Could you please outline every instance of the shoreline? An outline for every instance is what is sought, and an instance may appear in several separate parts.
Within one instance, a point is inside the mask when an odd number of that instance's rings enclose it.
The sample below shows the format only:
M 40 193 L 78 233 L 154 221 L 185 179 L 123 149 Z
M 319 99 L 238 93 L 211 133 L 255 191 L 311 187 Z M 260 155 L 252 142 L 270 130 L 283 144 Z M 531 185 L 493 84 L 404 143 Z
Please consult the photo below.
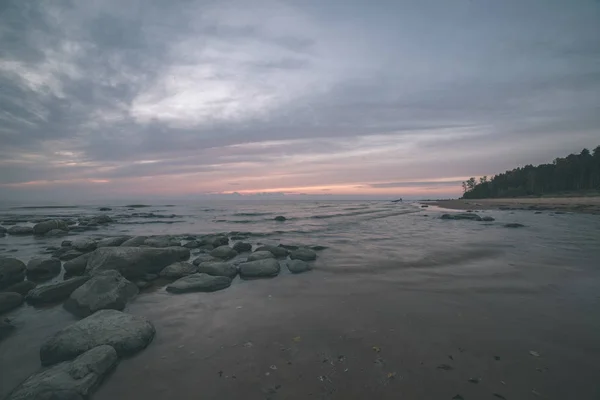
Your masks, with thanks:
M 455 210 L 522 210 L 578 213 L 600 215 L 600 197 L 557 197 L 549 198 L 515 198 L 493 199 L 458 199 L 448 200 L 426 201 L 420 202 L 425 205 L 431 205 L 443 208 Z

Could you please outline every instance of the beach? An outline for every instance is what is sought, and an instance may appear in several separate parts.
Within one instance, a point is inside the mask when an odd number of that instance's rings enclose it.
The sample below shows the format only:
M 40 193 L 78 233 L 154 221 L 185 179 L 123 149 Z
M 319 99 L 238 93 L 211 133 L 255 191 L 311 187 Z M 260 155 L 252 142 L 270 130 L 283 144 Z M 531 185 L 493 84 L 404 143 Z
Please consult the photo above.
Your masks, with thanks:
M 150 345 L 132 356 L 122 357 L 113 372 L 105 377 L 92 399 L 186 399 L 209 398 L 280 399 L 398 399 L 532 399 L 599 398 L 597 359 L 600 355 L 599 330 L 600 248 L 600 217 L 529 210 L 482 210 L 477 214 L 495 219 L 491 222 L 440 219 L 448 210 L 431 205 L 378 202 L 276 202 L 268 204 L 243 204 L 150 206 L 141 210 L 112 205 L 110 211 L 99 212 L 97 206 L 57 209 L 3 209 L 0 220 L 58 218 L 83 219 L 108 213 L 114 222 L 61 238 L 8 235 L 0 240 L 0 253 L 26 261 L 67 239 L 86 238 L 97 240 L 123 235 L 164 235 L 185 245 L 192 237 L 223 232 L 232 247 L 239 239 L 251 243 L 254 249 L 263 244 L 318 247 L 311 272 L 290 274 L 283 259 L 280 275 L 269 279 L 242 280 L 237 276 L 229 288 L 211 293 L 172 294 L 160 283 L 143 290 L 125 306 L 124 312 L 149 319 L 157 330 Z M 0 399 L 40 368 L 40 346 L 48 337 L 80 320 L 58 304 L 41 306 L 23 305 L 4 315 L 17 329 L 0 344 Z M 190 261 L 204 253 L 192 249 Z M 278 214 L 287 217 L 285 222 L 273 221 Z M 522 228 L 506 228 L 511 223 L 523 224 Z
M 600 196 L 592 197 L 556 197 L 522 198 L 490 199 L 473 199 L 465 200 L 461 199 L 430 201 L 424 203 L 438 206 L 443 208 L 461 210 L 525 210 L 548 211 L 570 212 L 590 214 L 600 214 Z

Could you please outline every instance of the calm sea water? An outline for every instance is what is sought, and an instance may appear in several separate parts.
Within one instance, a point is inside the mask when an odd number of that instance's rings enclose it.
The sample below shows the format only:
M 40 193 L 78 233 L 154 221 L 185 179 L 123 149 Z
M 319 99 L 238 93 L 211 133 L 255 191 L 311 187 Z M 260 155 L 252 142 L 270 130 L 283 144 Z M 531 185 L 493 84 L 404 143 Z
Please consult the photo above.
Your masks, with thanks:
M 100 213 L 98 205 L 57 208 L 18 208 L 9 204 L 0 209 L 0 220 L 26 225 L 48 217 L 76 219 L 106 213 L 115 220 L 113 224 L 62 238 L 0 237 L 0 254 L 27 260 L 72 237 L 102 237 L 120 235 L 197 235 L 221 232 L 245 236 L 252 244 L 262 243 L 324 246 L 312 272 L 299 276 L 284 274 L 276 279 L 257 282 L 237 282 L 228 290 L 205 296 L 170 296 L 161 289 L 139 295 L 126 311 L 150 317 L 157 326 L 159 339 L 137 357 L 122 362 L 117 371 L 102 387 L 96 398 L 189 398 L 195 382 L 206 390 L 207 398 L 265 398 L 265 373 L 245 375 L 240 369 L 235 384 L 214 384 L 216 372 L 233 364 L 266 368 L 282 355 L 268 344 L 288 340 L 299 330 L 316 351 L 305 349 L 318 360 L 323 351 L 354 353 L 356 364 L 362 363 L 363 375 L 352 375 L 357 367 L 347 367 L 350 381 L 344 382 L 344 374 L 331 379 L 336 385 L 319 380 L 308 357 L 294 361 L 301 373 L 316 375 L 305 383 L 289 376 L 281 376 L 282 398 L 359 398 L 372 395 L 393 399 L 397 389 L 381 383 L 373 367 L 371 346 L 385 343 L 395 351 L 386 357 L 386 369 L 405 377 L 398 385 L 413 398 L 451 398 L 458 393 L 465 398 L 488 398 L 497 392 L 509 399 L 535 398 L 539 392 L 546 398 L 600 398 L 600 389 L 596 381 L 600 351 L 600 216 L 526 211 L 482 211 L 477 213 L 494 217 L 494 222 L 440 220 L 443 210 L 412 203 L 353 201 L 280 201 L 246 202 L 225 201 L 218 203 L 160 205 L 131 209 L 123 205 L 108 205 L 113 210 Z M 0 345 L 0 397 L 39 367 L 38 350 L 43 338 L 74 321 L 60 306 L 41 309 L 24 306 L 8 315 L 17 326 L 17 332 Z M 203 357 L 217 349 L 247 341 L 249 336 L 256 343 L 264 342 L 259 351 L 243 357 L 233 351 L 208 361 Z M 435 365 L 450 362 L 447 356 L 460 357 L 459 347 L 467 350 L 469 361 L 451 375 L 439 375 Z M 364 354 L 339 341 L 342 336 L 364 341 Z M 503 225 L 514 221 L 526 227 L 512 230 Z M 509 361 L 504 364 L 494 363 L 493 352 Z M 483 378 L 479 386 L 468 382 L 471 375 Z M 543 363 L 529 354 L 530 349 L 543 354 Z M 202 380 L 188 368 L 211 375 Z M 278 214 L 287 217 L 285 222 L 273 221 Z M 573 385 L 578 387 L 577 397 L 571 397 Z M 173 358 L 183 347 L 189 352 Z M 351 381 L 365 383 L 353 387 Z

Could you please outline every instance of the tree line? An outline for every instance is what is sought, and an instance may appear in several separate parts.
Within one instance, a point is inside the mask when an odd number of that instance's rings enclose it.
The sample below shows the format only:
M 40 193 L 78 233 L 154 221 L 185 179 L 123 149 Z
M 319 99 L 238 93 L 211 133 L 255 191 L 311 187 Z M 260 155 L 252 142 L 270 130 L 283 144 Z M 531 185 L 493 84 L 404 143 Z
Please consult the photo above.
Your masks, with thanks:
M 542 164 L 537 166 L 529 165 L 499 174 L 490 178 L 484 176 L 477 179 L 473 177 L 462 183 L 464 199 L 515 197 L 528 196 L 537 196 L 567 192 L 575 192 L 600 190 L 600 145 L 593 150 L 593 155 L 588 149 L 584 149 L 578 154 L 571 154 L 564 158 L 557 158 L 550 164 Z

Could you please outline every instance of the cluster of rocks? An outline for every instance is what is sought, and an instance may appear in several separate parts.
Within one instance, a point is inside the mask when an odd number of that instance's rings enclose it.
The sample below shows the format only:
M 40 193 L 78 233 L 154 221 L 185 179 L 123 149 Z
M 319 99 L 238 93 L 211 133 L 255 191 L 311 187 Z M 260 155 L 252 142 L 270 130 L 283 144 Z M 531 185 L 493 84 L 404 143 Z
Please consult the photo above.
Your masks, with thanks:
M 54 237 L 67 235 L 70 232 L 80 232 L 97 229 L 99 225 L 106 225 L 114 222 L 112 218 L 105 214 L 89 217 L 81 217 L 76 220 L 50 219 L 37 222 L 32 226 L 18 225 L 14 224 L 8 229 L 0 226 L 0 238 L 7 234 L 15 236 L 35 235 L 37 236 Z M 19 222 L 29 222 L 25 220 L 19 220 Z M 3 224 L 9 224 L 6 220 Z

